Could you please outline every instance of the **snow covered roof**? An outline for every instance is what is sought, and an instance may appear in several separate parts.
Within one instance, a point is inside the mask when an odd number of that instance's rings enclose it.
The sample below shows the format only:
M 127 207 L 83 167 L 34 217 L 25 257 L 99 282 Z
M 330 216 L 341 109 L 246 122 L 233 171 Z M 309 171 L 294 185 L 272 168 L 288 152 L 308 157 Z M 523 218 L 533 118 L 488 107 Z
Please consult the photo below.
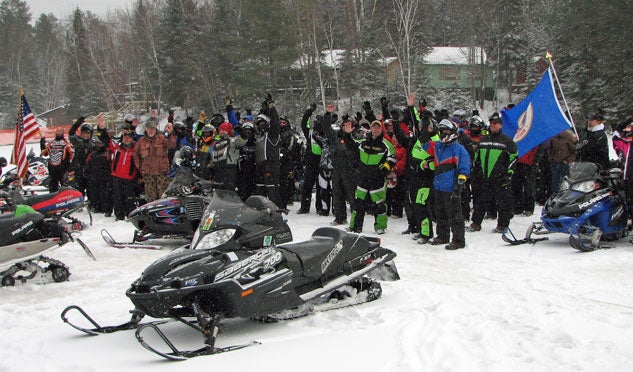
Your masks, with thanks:
M 429 53 L 425 56 L 424 60 L 426 64 L 446 64 L 463 65 L 470 64 L 469 62 L 481 63 L 481 57 L 483 53 L 483 63 L 486 63 L 486 54 L 482 47 L 433 47 Z

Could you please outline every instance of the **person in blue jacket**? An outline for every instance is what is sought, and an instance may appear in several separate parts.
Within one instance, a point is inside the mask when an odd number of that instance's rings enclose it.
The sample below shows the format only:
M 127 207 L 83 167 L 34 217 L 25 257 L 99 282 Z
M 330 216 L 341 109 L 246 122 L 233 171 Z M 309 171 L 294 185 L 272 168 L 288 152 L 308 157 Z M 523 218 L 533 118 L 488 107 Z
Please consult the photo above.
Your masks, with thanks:
M 434 177 L 433 182 L 433 206 L 436 223 L 436 236 L 429 244 L 436 245 L 445 244 L 445 250 L 455 250 L 465 247 L 465 229 L 461 203 L 461 196 L 464 185 L 470 173 L 470 158 L 468 152 L 458 141 L 458 128 L 455 123 L 447 119 L 443 119 L 437 126 L 440 141 L 430 141 L 424 137 L 428 136 L 427 128 L 422 127 L 420 140 L 425 151 L 433 156 Z M 413 107 L 413 95 L 408 96 L 408 106 Z M 453 237 L 450 241 L 451 230 Z

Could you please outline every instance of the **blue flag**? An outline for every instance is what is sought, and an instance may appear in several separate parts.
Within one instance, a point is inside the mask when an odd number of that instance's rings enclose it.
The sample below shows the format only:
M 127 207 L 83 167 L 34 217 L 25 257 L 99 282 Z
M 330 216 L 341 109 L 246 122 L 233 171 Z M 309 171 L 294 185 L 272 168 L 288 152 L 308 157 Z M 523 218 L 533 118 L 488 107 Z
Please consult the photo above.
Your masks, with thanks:
M 565 115 L 556 97 L 550 68 L 544 75 L 541 81 L 526 98 L 510 110 L 502 110 L 503 128 L 503 133 L 512 138 L 517 145 L 519 158 L 526 153 L 543 142 L 565 130 L 571 128 L 572 125 Z

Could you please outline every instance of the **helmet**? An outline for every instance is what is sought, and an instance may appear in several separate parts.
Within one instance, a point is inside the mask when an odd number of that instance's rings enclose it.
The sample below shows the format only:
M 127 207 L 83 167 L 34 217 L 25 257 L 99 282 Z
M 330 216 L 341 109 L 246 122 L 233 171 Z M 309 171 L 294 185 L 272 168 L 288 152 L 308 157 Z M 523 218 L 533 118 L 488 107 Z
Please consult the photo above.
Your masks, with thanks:
M 437 127 L 441 141 L 445 143 L 449 143 L 454 142 L 457 138 L 457 127 L 455 123 L 447 119 L 442 119 Z
M 125 115 L 123 119 L 124 119 L 124 121 L 128 122 L 132 122 L 135 118 L 135 116 L 133 114 L 129 113 Z
M 253 123 L 251 122 L 244 122 L 241 126 L 241 128 L 242 130 L 247 129 L 253 130 L 254 128 Z
M 208 134 L 213 135 L 216 129 L 213 125 L 209 124 L 206 124 L 201 130 L 201 135 Z
M 81 125 L 80 130 L 81 133 L 90 133 L 92 136 L 93 130 L 93 129 L 92 125 L 88 123 L 85 123 Z
M 0 157 L 0 168 L 3 167 L 7 166 L 7 161 L 5 157 Z
M 466 115 L 465 114 L 464 110 L 459 109 L 453 112 L 453 116 L 458 116 L 462 117 Z
M 633 124 L 628 124 L 621 132 L 621 136 L 624 138 L 629 138 L 633 137 Z
M 223 123 L 225 120 L 223 115 L 219 114 L 213 114 L 209 122 L 216 127 Z
M 283 121 L 287 122 L 286 123 L 286 125 L 290 125 L 290 121 L 288 117 L 287 116 L 283 116 L 279 118 L 280 122 Z
M 183 122 L 179 121 L 177 121 L 173 123 L 174 130 L 175 132 L 184 133 L 186 132 L 186 126 Z
M 180 165 L 186 167 L 193 165 L 194 159 L 194 153 L 190 146 L 183 146 L 179 151 L 180 161 Z
M 255 123 L 258 125 L 261 125 L 262 123 L 269 124 L 270 122 L 270 118 L 267 116 L 263 114 L 259 114 L 255 119 Z
M 483 120 L 480 116 L 476 115 L 469 120 L 469 129 L 470 133 L 474 135 L 478 135 L 481 134 L 481 131 L 484 127 L 484 122 Z

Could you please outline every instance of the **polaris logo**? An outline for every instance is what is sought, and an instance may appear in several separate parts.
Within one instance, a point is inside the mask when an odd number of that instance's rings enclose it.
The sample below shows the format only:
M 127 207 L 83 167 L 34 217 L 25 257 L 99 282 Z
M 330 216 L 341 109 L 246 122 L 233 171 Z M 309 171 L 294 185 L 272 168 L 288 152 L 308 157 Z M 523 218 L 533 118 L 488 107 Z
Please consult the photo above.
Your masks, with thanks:
M 321 273 L 325 272 L 333 260 L 343 248 L 343 244 L 340 240 L 334 247 L 331 252 L 327 255 L 321 266 Z
M 579 209 L 582 209 L 591 205 L 609 196 L 609 193 L 605 193 L 601 195 L 599 195 L 593 198 L 586 202 L 582 203 L 578 205 Z
M 12 232 L 12 236 L 15 236 L 21 233 L 29 228 L 33 225 L 33 221 L 29 221 L 24 225 L 17 229 Z

